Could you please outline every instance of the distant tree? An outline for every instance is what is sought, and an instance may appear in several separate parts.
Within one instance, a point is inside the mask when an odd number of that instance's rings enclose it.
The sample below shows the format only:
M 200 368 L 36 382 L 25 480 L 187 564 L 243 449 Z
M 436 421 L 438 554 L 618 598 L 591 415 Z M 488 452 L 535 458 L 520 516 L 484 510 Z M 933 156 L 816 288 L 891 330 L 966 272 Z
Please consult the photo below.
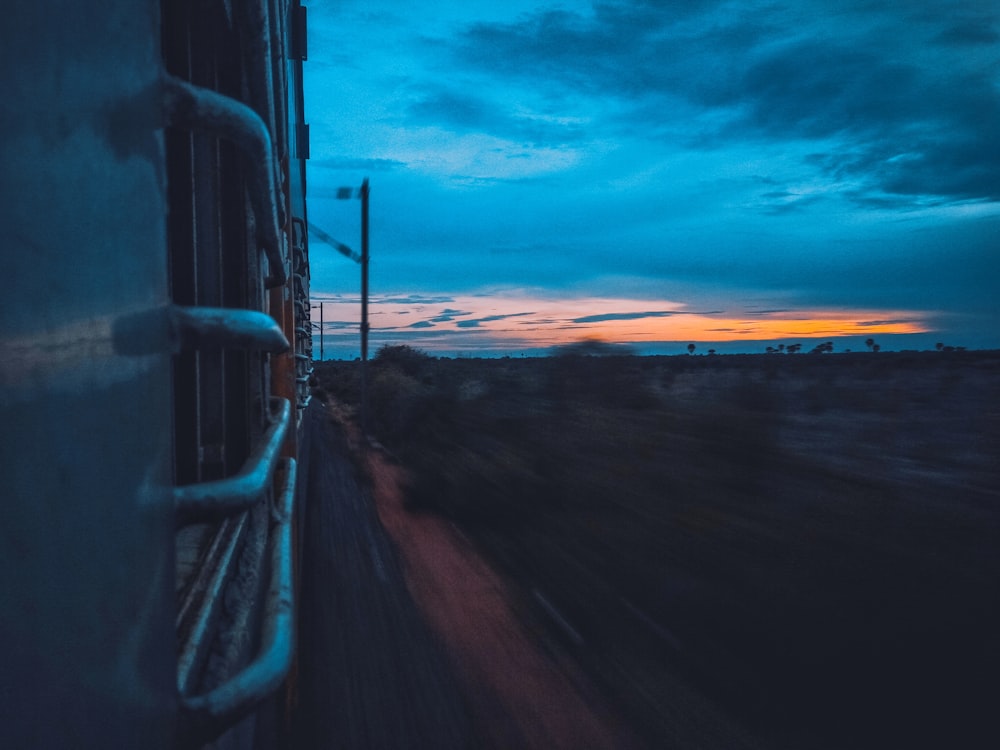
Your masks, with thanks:
M 784 352 L 786 348 L 785 344 L 779 344 L 778 348 L 779 352 Z
M 778 351 L 772 346 L 767 346 L 765 351 L 769 354 L 774 354 Z
M 696 348 L 695 344 L 691 343 L 692 344 L 688 344 L 687 349 L 689 356 L 693 354 Z
M 872 351 L 876 353 L 880 351 L 880 345 L 876 343 L 875 342 L 872 346 Z
M 791 354 L 798 353 L 801 349 L 802 345 L 798 343 L 788 345 L 786 351 Z
M 716 350 L 714 349 L 709 349 L 708 352 L 709 355 L 714 355 L 716 354 Z
M 866 339 L 865 343 L 869 350 L 874 350 L 875 342 L 873 338 L 869 338 L 867 339 Z
M 943 342 L 939 342 L 935 344 L 935 346 L 936 350 L 940 352 L 941 351 L 943 350 L 945 346 Z

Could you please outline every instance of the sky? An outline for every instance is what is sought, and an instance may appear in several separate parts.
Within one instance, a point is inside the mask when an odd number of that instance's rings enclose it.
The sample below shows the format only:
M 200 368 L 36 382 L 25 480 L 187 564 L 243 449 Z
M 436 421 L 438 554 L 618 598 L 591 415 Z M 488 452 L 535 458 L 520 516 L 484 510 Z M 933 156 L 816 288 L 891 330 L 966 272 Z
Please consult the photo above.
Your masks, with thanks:
M 939 1 L 797 0 L 787 2 L 442 0 L 416 6 L 390 0 L 310 0 L 305 102 L 312 143 L 308 177 L 308 220 L 338 241 L 360 249 L 360 201 L 337 199 L 338 189 L 370 180 L 370 348 L 402 343 L 445 356 L 533 355 L 588 338 L 625 345 L 638 354 L 705 352 L 762 352 L 770 345 L 832 341 L 836 351 L 865 349 L 870 337 L 884 350 L 931 349 L 937 344 L 1000 349 L 1000 6 L 990 0 Z M 359 356 L 360 268 L 313 234 L 310 242 L 313 319 L 323 316 L 325 358 Z

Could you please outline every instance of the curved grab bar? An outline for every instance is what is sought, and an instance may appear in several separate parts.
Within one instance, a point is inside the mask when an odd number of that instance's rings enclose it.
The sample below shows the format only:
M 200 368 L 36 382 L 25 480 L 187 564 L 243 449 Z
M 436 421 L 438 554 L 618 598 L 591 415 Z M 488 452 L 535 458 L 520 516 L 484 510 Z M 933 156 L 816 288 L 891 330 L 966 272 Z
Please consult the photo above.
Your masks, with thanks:
M 173 305 L 169 310 L 177 350 L 201 348 L 206 345 L 213 345 L 262 350 L 282 354 L 290 348 L 289 343 L 275 320 L 265 313 L 253 310 L 226 308 L 190 307 Z
M 208 635 L 214 626 L 222 608 L 223 596 L 228 577 L 244 541 L 248 517 L 248 513 L 240 513 L 224 520 L 205 553 L 193 586 L 182 599 L 176 618 L 177 632 L 187 631 L 178 655 L 177 674 L 178 689 L 183 693 L 189 689 L 195 676 L 196 666 L 201 660 L 209 644 Z
M 272 398 L 270 402 L 272 422 L 238 473 L 229 478 L 175 487 L 173 493 L 177 522 L 179 526 L 213 515 L 226 515 L 248 508 L 256 502 L 266 490 L 270 483 L 279 457 L 279 452 L 291 420 L 291 408 L 289 400 L 282 398 Z
M 295 608 L 293 583 L 292 526 L 297 465 L 294 459 L 286 458 L 281 460 L 284 469 L 281 486 L 276 496 L 277 510 L 274 519 L 277 523 L 268 540 L 271 576 L 265 604 L 265 619 L 262 625 L 260 650 L 254 660 L 232 678 L 205 694 L 194 696 L 181 695 L 180 701 L 191 731 L 201 738 L 215 736 L 253 709 L 256 705 L 279 687 L 290 669 L 294 651 L 294 612 Z
M 271 272 L 264 284 L 269 288 L 279 286 L 288 280 L 279 238 L 279 207 L 273 167 L 273 147 L 268 127 L 260 116 L 250 107 L 234 99 L 207 88 L 196 86 L 173 76 L 165 75 L 163 79 L 163 98 L 169 124 L 185 129 L 207 131 L 231 141 L 244 152 L 250 163 L 250 197 L 257 229 L 257 239 L 267 255 Z

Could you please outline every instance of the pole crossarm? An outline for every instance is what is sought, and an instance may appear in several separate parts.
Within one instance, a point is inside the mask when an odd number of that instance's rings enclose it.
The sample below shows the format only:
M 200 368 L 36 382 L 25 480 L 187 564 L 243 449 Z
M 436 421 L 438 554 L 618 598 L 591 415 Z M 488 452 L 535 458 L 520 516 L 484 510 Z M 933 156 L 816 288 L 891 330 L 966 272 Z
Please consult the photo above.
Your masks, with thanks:
M 330 246 L 356 263 L 362 263 L 362 256 L 346 245 L 338 241 L 311 222 L 309 226 L 309 232 L 314 235 L 322 242 Z

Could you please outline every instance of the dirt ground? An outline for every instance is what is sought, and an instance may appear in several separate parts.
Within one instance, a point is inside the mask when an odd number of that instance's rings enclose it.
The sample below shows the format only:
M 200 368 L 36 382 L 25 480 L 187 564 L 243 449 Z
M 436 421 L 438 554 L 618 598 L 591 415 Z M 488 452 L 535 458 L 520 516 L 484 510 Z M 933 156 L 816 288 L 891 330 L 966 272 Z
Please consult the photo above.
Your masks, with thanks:
M 482 559 L 454 525 L 434 515 L 410 512 L 404 508 L 403 469 L 380 447 L 368 447 L 361 452 L 372 484 L 372 495 L 381 523 L 399 551 L 408 588 L 421 612 L 450 655 L 471 710 L 478 737 L 495 748 L 555 749 L 574 750 L 638 749 L 645 747 L 573 663 L 546 647 L 514 611 L 510 591 L 501 577 Z M 356 449 L 361 448 L 356 427 L 344 421 Z M 333 408 L 334 417 L 344 418 Z

